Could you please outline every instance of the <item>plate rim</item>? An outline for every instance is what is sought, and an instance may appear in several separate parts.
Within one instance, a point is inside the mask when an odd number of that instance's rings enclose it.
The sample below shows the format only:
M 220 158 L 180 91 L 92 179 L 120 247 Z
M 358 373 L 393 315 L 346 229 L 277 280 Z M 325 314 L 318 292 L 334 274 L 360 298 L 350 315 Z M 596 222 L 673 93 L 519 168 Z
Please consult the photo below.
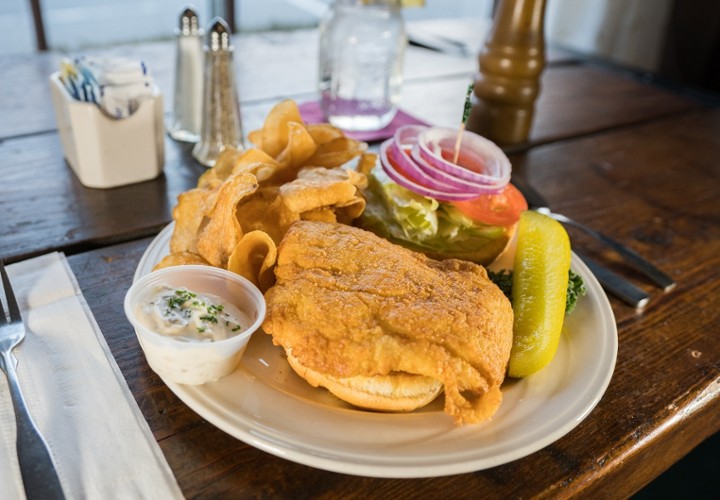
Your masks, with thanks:
M 601 375 L 589 385 L 595 388 L 592 395 L 566 420 L 542 437 L 519 449 L 513 449 L 496 454 L 490 457 L 449 459 L 448 463 L 440 464 L 421 458 L 406 463 L 394 462 L 390 459 L 383 460 L 363 458 L 349 460 L 330 453 L 325 449 L 312 450 L 310 446 L 297 447 L 292 443 L 272 438 L 264 432 L 255 432 L 250 422 L 243 422 L 243 427 L 238 427 L 237 423 L 212 410 L 202 403 L 207 400 L 207 393 L 202 386 L 187 386 L 163 379 L 168 388 L 185 404 L 214 426 L 233 437 L 270 454 L 305 465 L 329 471 L 359 476 L 385 478 L 416 478 L 445 476 L 482 470 L 514 461 L 541 450 L 567 434 L 580 424 L 592 411 L 602 398 L 613 376 L 618 351 L 617 324 L 608 298 L 594 275 L 583 261 L 573 252 L 570 266 L 584 278 L 588 292 L 597 295 L 603 325 L 602 332 L 609 337 L 602 366 Z M 133 282 L 150 271 L 170 239 L 174 226 L 172 221 L 160 231 L 143 253 L 134 273 Z

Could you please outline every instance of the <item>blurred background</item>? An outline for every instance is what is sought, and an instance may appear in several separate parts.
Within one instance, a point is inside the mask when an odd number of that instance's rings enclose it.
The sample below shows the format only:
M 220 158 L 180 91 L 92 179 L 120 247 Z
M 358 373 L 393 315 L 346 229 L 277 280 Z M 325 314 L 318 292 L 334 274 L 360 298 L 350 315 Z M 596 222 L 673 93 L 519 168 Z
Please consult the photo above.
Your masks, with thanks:
M 234 23 L 236 32 L 254 32 L 283 29 L 289 30 L 315 27 L 332 0 L 154 0 L 128 0 L 120 3 L 115 0 L 0 0 L 3 7 L 0 13 L 0 53 L 17 52 L 30 52 L 37 49 L 33 19 L 33 3 L 40 6 L 47 46 L 52 50 L 75 51 L 92 46 L 172 38 L 177 17 L 184 6 L 193 5 L 198 12 L 202 21 L 207 22 L 217 14 Z M 446 17 L 467 17 L 490 18 L 493 0 L 425 0 L 425 7 L 404 9 L 406 20 Z
M 720 0 L 547 0 L 546 35 L 549 44 L 565 48 L 599 59 L 621 64 L 635 70 L 648 72 L 678 83 L 720 93 Z M 92 47 L 172 38 L 178 12 L 190 2 L 184 0 L 131 0 L 120 2 L 113 0 L 0 0 L 0 54 L 20 54 L 42 49 L 73 53 Z M 219 15 L 232 23 L 236 32 L 256 32 L 281 29 L 301 29 L 316 26 L 330 0 L 198 0 L 191 2 L 205 21 Z M 494 0 L 425 0 L 423 7 L 403 9 L 406 20 L 417 20 L 456 17 L 489 22 L 493 11 Z

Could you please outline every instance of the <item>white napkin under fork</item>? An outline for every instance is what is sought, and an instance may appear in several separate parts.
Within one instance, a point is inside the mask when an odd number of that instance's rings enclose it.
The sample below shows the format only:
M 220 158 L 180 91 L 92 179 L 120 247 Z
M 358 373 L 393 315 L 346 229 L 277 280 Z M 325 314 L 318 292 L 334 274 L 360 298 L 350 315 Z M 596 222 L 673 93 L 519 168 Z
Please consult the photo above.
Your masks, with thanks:
M 30 412 L 52 453 L 66 498 L 101 499 L 162 499 L 183 498 L 177 482 L 134 399 L 82 294 L 65 256 L 60 253 L 52 253 L 7 266 L 7 271 L 27 329 L 27 337 L 14 351 L 18 361 L 18 378 Z M 15 418 L 6 380 L 3 375 L 0 379 L 0 497 L 8 499 L 25 499 L 15 446 Z

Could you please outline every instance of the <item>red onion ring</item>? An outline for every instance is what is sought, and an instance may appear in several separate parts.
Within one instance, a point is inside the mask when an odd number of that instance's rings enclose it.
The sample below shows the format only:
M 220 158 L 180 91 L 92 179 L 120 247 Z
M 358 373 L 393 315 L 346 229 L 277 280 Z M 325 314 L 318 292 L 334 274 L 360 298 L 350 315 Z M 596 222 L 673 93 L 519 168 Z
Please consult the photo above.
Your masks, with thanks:
M 401 186 L 422 196 L 434 198 L 440 201 L 458 201 L 474 199 L 479 196 L 475 193 L 463 192 L 463 193 L 439 191 L 439 190 L 419 184 L 412 179 L 408 178 L 396 169 L 388 157 L 389 149 L 394 140 L 391 138 L 382 143 L 380 147 L 380 155 L 381 165 L 386 174 L 396 183 Z
M 509 182 L 511 166 L 509 161 L 500 148 L 490 141 L 470 132 L 463 132 L 460 155 L 465 164 L 478 165 L 479 172 L 451 162 L 442 157 L 443 150 L 446 154 L 453 152 L 457 135 L 456 131 L 450 129 L 408 125 L 399 128 L 391 139 L 385 141 L 380 147 L 381 165 L 390 178 L 400 185 L 418 194 L 435 198 L 441 201 L 456 201 L 474 199 L 487 194 L 495 194 L 501 192 Z
M 400 146 L 397 141 L 391 140 L 387 150 L 387 157 L 404 172 L 415 181 L 424 186 L 444 192 L 467 192 L 471 190 L 468 186 L 455 181 L 452 177 L 448 176 L 447 182 L 432 175 L 430 173 L 424 160 L 418 162 L 415 158 L 408 154 L 404 147 Z
M 504 189 L 504 186 L 499 189 L 492 185 L 479 184 L 479 183 L 466 180 L 448 173 L 435 167 L 423 158 L 420 152 L 420 148 L 416 145 L 411 152 L 412 161 L 416 163 L 428 176 L 432 177 L 435 181 L 450 185 L 465 192 L 472 192 L 479 196 L 485 194 L 495 194 Z
M 394 135 L 393 140 L 388 151 L 388 157 L 414 180 L 420 184 L 433 189 L 444 192 L 474 193 L 478 196 L 484 194 L 493 194 L 497 192 L 496 188 L 478 184 L 454 176 L 434 167 L 423 159 L 419 154 L 417 139 L 427 127 L 414 125 L 410 125 L 399 128 Z M 409 155 L 407 149 L 412 149 Z
M 453 151 L 457 135 L 457 130 L 445 128 L 425 128 L 416 139 L 419 147 L 419 155 L 438 170 L 442 171 L 462 179 L 493 189 L 498 192 L 510 182 L 511 166 L 509 160 L 502 150 L 492 142 L 476 134 L 464 131 L 462 135 L 461 156 L 466 156 L 475 164 L 482 165 L 485 172 L 481 173 L 448 161 L 442 155 L 442 150 Z

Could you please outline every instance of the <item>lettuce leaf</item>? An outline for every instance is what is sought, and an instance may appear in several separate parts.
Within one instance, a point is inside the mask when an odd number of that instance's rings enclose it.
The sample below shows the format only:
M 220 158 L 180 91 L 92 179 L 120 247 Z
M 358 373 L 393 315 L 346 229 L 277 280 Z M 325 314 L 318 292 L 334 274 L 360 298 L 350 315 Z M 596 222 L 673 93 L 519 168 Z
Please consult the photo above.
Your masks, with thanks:
M 409 243 L 404 245 L 416 250 L 433 253 L 450 253 L 469 260 L 478 260 L 471 257 L 483 247 L 488 247 L 478 254 L 492 253 L 492 247 L 504 248 L 507 238 L 506 228 L 482 224 L 463 214 L 452 205 L 419 195 L 397 184 L 389 178 L 381 168 L 375 167 L 368 176 L 369 185 L 366 194 L 368 203 L 361 223 L 372 231 L 394 240 Z

